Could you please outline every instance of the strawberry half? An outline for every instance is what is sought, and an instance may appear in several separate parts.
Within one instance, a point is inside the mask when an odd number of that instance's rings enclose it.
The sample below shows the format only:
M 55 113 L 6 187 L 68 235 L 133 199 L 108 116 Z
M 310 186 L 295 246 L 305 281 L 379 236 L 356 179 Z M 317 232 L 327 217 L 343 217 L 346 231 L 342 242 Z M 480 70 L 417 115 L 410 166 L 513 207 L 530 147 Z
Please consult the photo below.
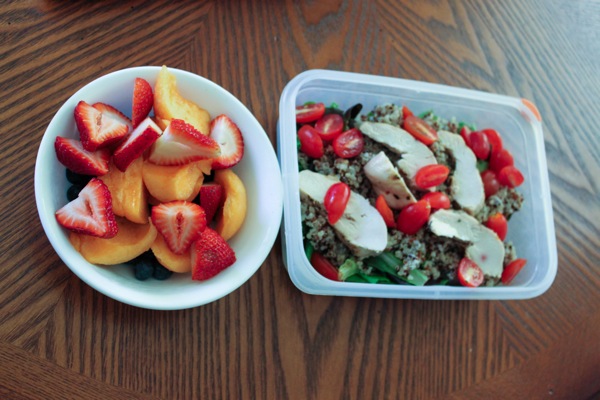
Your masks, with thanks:
M 78 130 L 80 134 L 80 138 L 84 148 L 89 151 L 94 151 L 99 148 L 107 146 L 120 140 L 127 135 L 130 127 L 119 118 L 114 117 L 112 112 L 101 111 L 85 102 L 86 101 L 80 101 L 75 108 L 74 115 Z
M 84 149 L 80 140 L 65 138 L 58 136 L 55 141 L 55 150 L 58 160 L 66 167 L 73 172 L 84 175 L 102 176 L 108 172 L 110 156 L 110 151 L 107 149 L 101 149 L 94 152 L 91 152 Z
M 210 228 L 206 228 L 201 234 L 199 238 L 193 243 L 191 252 L 192 276 L 192 280 L 203 281 L 213 277 L 235 263 L 236 259 L 235 253 L 229 245 L 217 232 Z
M 72 231 L 83 234 L 105 238 L 110 238 L 115 236 L 118 232 L 118 228 L 112 206 L 111 194 L 107 186 L 98 178 L 92 178 L 88 184 L 83 188 L 76 199 L 70 202 L 57 211 L 55 215 L 58 223 L 62 226 Z
M 134 128 L 138 126 L 149 114 L 153 107 L 154 99 L 152 88 L 148 82 L 142 78 L 136 78 L 134 84 L 132 107 L 132 123 Z
M 200 190 L 199 197 L 199 202 L 201 207 L 205 210 L 207 223 L 210 223 L 213 219 L 216 212 L 223 202 L 223 189 L 222 185 L 215 183 L 208 183 L 202 185 Z
M 211 138 L 202 134 L 191 125 L 182 120 L 177 119 L 173 119 L 167 127 L 161 136 L 153 145 L 150 151 L 149 161 L 155 164 L 162 165 L 181 165 L 200 160 L 213 158 L 220 155 L 220 149 L 218 144 Z
M 133 131 L 115 150 L 113 154 L 113 161 L 115 165 L 120 171 L 125 172 L 127 168 L 132 162 L 143 154 L 145 150 L 149 148 L 160 136 L 162 132 L 156 123 L 150 118 L 145 118 Z
M 157 205 L 152 208 L 151 216 L 152 222 L 159 232 L 164 238 L 169 248 L 176 254 L 181 254 L 185 253 L 206 227 L 206 220 L 204 210 L 197 204 L 185 201 L 177 200 Z
M 131 132 L 133 128 L 132 121 L 124 114 L 120 111 L 114 107 L 110 105 L 105 103 L 98 102 L 93 104 L 93 107 L 104 114 L 128 126 L 128 132 Z
M 223 114 L 216 117 L 210 124 L 210 135 L 219 145 L 221 152 L 220 156 L 213 159 L 212 166 L 213 169 L 223 169 L 231 167 L 238 163 L 242 159 L 244 152 L 244 143 L 242 134 L 236 124 L 227 116 Z

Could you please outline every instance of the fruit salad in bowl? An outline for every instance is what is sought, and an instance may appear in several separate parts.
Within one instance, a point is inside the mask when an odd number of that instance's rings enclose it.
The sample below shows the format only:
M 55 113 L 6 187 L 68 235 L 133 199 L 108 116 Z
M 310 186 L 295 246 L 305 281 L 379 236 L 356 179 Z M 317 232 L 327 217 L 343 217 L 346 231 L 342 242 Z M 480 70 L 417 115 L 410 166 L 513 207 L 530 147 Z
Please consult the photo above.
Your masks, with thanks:
M 106 75 L 88 84 L 68 99 L 52 120 L 41 142 L 36 163 L 35 180 L 36 200 L 41 221 L 47 236 L 60 257 L 75 274 L 100 292 L 125 303 L 150 309 L 181 309 L 205 304 L 224 296 L 242 285 L 264 262 L 278 233 L 282 210 L 282 190 L 278 164 L 269 138 L 248 109 L 232 95 L 214 83 L 191 73 L 164 66 L 131 68 Z

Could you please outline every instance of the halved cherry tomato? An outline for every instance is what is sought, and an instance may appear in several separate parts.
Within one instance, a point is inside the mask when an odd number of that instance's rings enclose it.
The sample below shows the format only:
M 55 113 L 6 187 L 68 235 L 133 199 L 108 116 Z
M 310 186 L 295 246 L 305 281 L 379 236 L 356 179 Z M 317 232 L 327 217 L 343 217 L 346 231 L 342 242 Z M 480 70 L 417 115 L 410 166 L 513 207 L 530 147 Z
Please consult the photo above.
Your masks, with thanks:
M 304 105 L 296 107 L 296 123 L 303 124 L 315 121 L 322 117 L 325 112 L 325 105 L 322 103 L 309 103 Z
M 402 113 L 403 119 L 405 119 L 409 116 L 413 116 L 414 115 L 412 111 L 405 105 L 403 105 L 402 108 Z
M 519 186 L 524 182 L 524 178 L 521 172 L 513 165 L 509 165 L 501 169 L 498 175 L 498 180 L 501 185 L 506 186 L 512 188 Z
M 364 138 L 362 133 L 356 128 L 352 128 L 342 133 L 333 140 L 333 149 L 336 155 L 341 158 L 351 158 L 356 156 L 360 154 L 364 147 Z
M 452 206 L 449 198 L 445 193 L 441 192 L 428 192 L 420 199 L 427 201 L 432 209 L 448 209 Z
M 503 148 L 498 151 L 494 150 L 490 156 L 489 165 L 489 169 L 497 173 L 498 173 L 505 167 L 510 165 L 514 165 L 514 160 L 512 154 L 506 149 Z
M 381 215 L 387 227 L 395 227 L 395 222 L 393 212 L 387 203 L 383 195 L 379 195 L 376 200 L 375 207 Z
M 336 281 L 340 281 L 338 274 L 338 271 L 324 256 L 317 252 L 313 252 L 311 256 L 310 262 L 317 272 L 326 278 L 332 280 Z
M 496 151 L 500 151 L 503 147 L 503 143 L 502 139 L 500 135 L 496 130 L 492 129 L 483 129 L 482 132 L 484 133 L 488 140 L 492 152 Z
M 396 224 L 397 229 L 406 234 L 412 235 L 417 233 L 428 221 L 431 211 L 430 203 L 422 199 L 403 208 L 397 217 Z
M 403 128 L 418 140 L 428 146 L 437 141 L 438 135 L 436 131 L 429 125 L 423 120 L 413 115 L 405 117 L 403 124 Z
M 350 197 L 350 189 L 348 185 L 342 182 L 338 182 L 330 186 L 325 195 L 323 203 L 328 215 L 328 222 L 333 225 L 340 219 L 344 212 Z
M 427 165 L 421 168 L 416 172 L 414 180 L 417 187 L 424 190 L 434 187 L 443 183 L 447 178 L 450 172 L 449 168 L 447 166 L 440 164 L 430 164 L 432 165 Z
M 489 217 L 485 224 L 486 228 L 487 227 L 496 233 L 501 241 L 504 241 L 506 237 L 508 229 L 508 224 L 506 219 L 503 214 L 499 212 Z
M 509 263 L 504 269 L 501 276 L 501 282 L 506 285 L 510 283 L 523 268 L 526 265 L 527 261 L 526 259 L 518 258 Z
M 486 199 L 487 198 L 497 193 L 500 188 L 500 184 L 498 180 L 495 172 L 489 169 L 482 172 L 481 175 L 483 185 Z
M 490 144 L 486 135 L 481 131 L 475 131 L 470 134 L 469 139 L 469 146 L 477 158 L 481 160 L 487 160 L 490 154 Z
M 333 113 L 331 114 L 327 114 L 317 120 L 314 126 L 320 135 L 323 140 L 330 141 L 334 139 L 343 131 L 344 125 L 344 121 L 342 116 L 338 114 Z
M 468 126 L 464 125 L 460 130 L 459 134 L 463 139 L 465 143 L 469 148 L 470 146 L 470 135 L 472 132 L 470 128 Z
M 473 261 L 465 257 L 459 263 L 457 273 L 459 281 L 462 286 L 471 287 L 476 287 L 480 286 L 483 282 L 484 278 L 484 274 L 480 267 Z
M 322 139 L 316 130 L 312 126 L 308 125 L 304 125 L 299 129 L 298 133 L 298 137 L 300 141 L 300 150 L 308 156 L 312 158 L 321 158 L 324 153 L 324 148 Z

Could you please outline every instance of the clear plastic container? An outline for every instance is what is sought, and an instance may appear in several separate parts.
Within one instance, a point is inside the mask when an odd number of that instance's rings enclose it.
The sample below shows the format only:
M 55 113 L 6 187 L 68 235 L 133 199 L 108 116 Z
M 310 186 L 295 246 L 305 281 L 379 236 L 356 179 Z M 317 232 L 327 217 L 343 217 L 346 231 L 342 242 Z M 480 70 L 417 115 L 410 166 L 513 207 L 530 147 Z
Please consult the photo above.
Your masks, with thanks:
M 282 242 L 285 264 L 292 281 L 302 291 L 310 294 L 392 298 L 438 299 L 524 299 L 538 296 L 546 291 L 553 283 L 557 270 L 557 252 L 543 134 L 539 113 L 532 103 L 523 99 L 428 83 L 370 75 L 323 70 L 309 70 L 298 75 L 287 84 L 280 99 L 280 113 L 278 125 L 278 152 L 284 186 L 284 221 L 282 227 Z M 437 115 L 447 118 L 455 117 L 459 121 L 473 123 L 479 128 L 493 128 L 501 132 L 505 147 L 512 152 L 516 165 L 524 175 L 526 181 L 519 188 L 525 199 L 522 209 L 510 219 L 507 239 L 515 244 L 517 255 L 528 260 L 527 264 L 510 285 L 504 286 L 471 288 L 450 286 L 419 286 L 334 282 L 323 277 L 311 266 L 304 253 L 302 237 L 296 136 L 295 107 L 309 101 L 318 101 L 326 104 L 337 103 L 341 109 L 346 109 L 357 103 L 362 103 L 364 112 L 371 110 L 374 106 L 389 103 L 408 106 L 415 114 L 432 109 Z

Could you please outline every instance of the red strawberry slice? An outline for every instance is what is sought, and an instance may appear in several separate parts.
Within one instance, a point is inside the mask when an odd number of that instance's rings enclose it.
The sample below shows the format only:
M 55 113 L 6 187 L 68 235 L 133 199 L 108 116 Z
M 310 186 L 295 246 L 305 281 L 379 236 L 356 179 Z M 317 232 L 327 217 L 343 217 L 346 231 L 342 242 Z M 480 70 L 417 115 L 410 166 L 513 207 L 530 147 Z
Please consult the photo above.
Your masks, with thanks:
M 133 127 L 137 127 L 149 114 L 153 107 L 154 99 L 152 88 L 148 82 L 142 78 L 136 78 L 134 82 L 132 113 L 132 121 Z
M 124 172 L 131 163 L 143 154 L 145 150 L 149 148 L 160 136 L 162 131 L 154 121 L 150 118 L 145 118 L 133 131 L 116 149 L 113 154 L 113 161 L 115 165 L 120 171 Z
M 86 101 L 80 101 L 75 108 L 74 115 L 78 130 L 80 134 L 80 138 L 84 148 L 89 151 L 94 151 L 99 148 L 107 146 L 120 140 L 128 134 L 129 130 L 128 125 L 118 118 L 111 112 L 101 111 L 85 102 Z
M 243 137 L 237 125 L 227 116 L 223 114 L 216 117 L 210 124 L 210 136 L 219 144 L 221 151 L 221 155 L 215 158 L 212 163 L 212 169 L 223 169 L 231 167 L 238 163 L 244 155 L 244 146 Z
M 222 185 L 215 183 L 208 183 L 202 185 L 200 190 L 199 199 L 200 206 L 205 210 L 207 223 L 210 223 L 213 219 L 215 214 L 219 207 L 221 207 L 223 200 L 223 189 Z
M 83 188 L 76 199 L 70 202 L 57 211 L 55 215 L 58 223 L 62 226 L 74 232 L 105 238 L 110 238 L 115 236 L 118 232 L 118 228 L 115 216 L 112 207 L 112 203 L 111 194 L 107 186 L 99 178 L 92 178 L 88 184 Z
M 211 278 L 218 274 L 236 262 L 236 254 L 229 245 L 217 232 L 210 228 L 206 228 L 201 234 L 199 238 L 193 243 L 191 252 L 192 276 L 193 280 L 203 281 Z
M 108 172 L 110 156 L 110 151 L 107 149 L 101 149 L 94 152 L 91 152 L 84 149 L 80 140 L 65 138 L 58 136 L 55 141 L 55 149 L 58 161 L 70 170 L 78 174 L 98 176 L 104 175 Z
M 167 127 L 161 136 L 153 145 L 150 151 L 149 161 L 155 164 L 162 165 L 181 165 L 200 160 L 213 158 L 219 156 L 220 152 L 219 145 L 211 138 L 202 134 L 191 125 L 182 120 L 173 119 Z
M 127 131 L 131 132 L 133 128 L 132 121 L 124 114 L 120 111 L 114 107 L 110 105 L 105 103 L 98 102 L 93 104 L 94 109 L 95 108 L 104 114 L 128 126 L 129 130 Z
M 185 201 L 176 200 L 158 205 L 152 208 L 151 216 L 152 222 L 159 232 L 164 238 L 170 250 L 177 254 L 181 254 L 185 253 L 206 227 L 206 220 L 204 210 L 197 204 Z

